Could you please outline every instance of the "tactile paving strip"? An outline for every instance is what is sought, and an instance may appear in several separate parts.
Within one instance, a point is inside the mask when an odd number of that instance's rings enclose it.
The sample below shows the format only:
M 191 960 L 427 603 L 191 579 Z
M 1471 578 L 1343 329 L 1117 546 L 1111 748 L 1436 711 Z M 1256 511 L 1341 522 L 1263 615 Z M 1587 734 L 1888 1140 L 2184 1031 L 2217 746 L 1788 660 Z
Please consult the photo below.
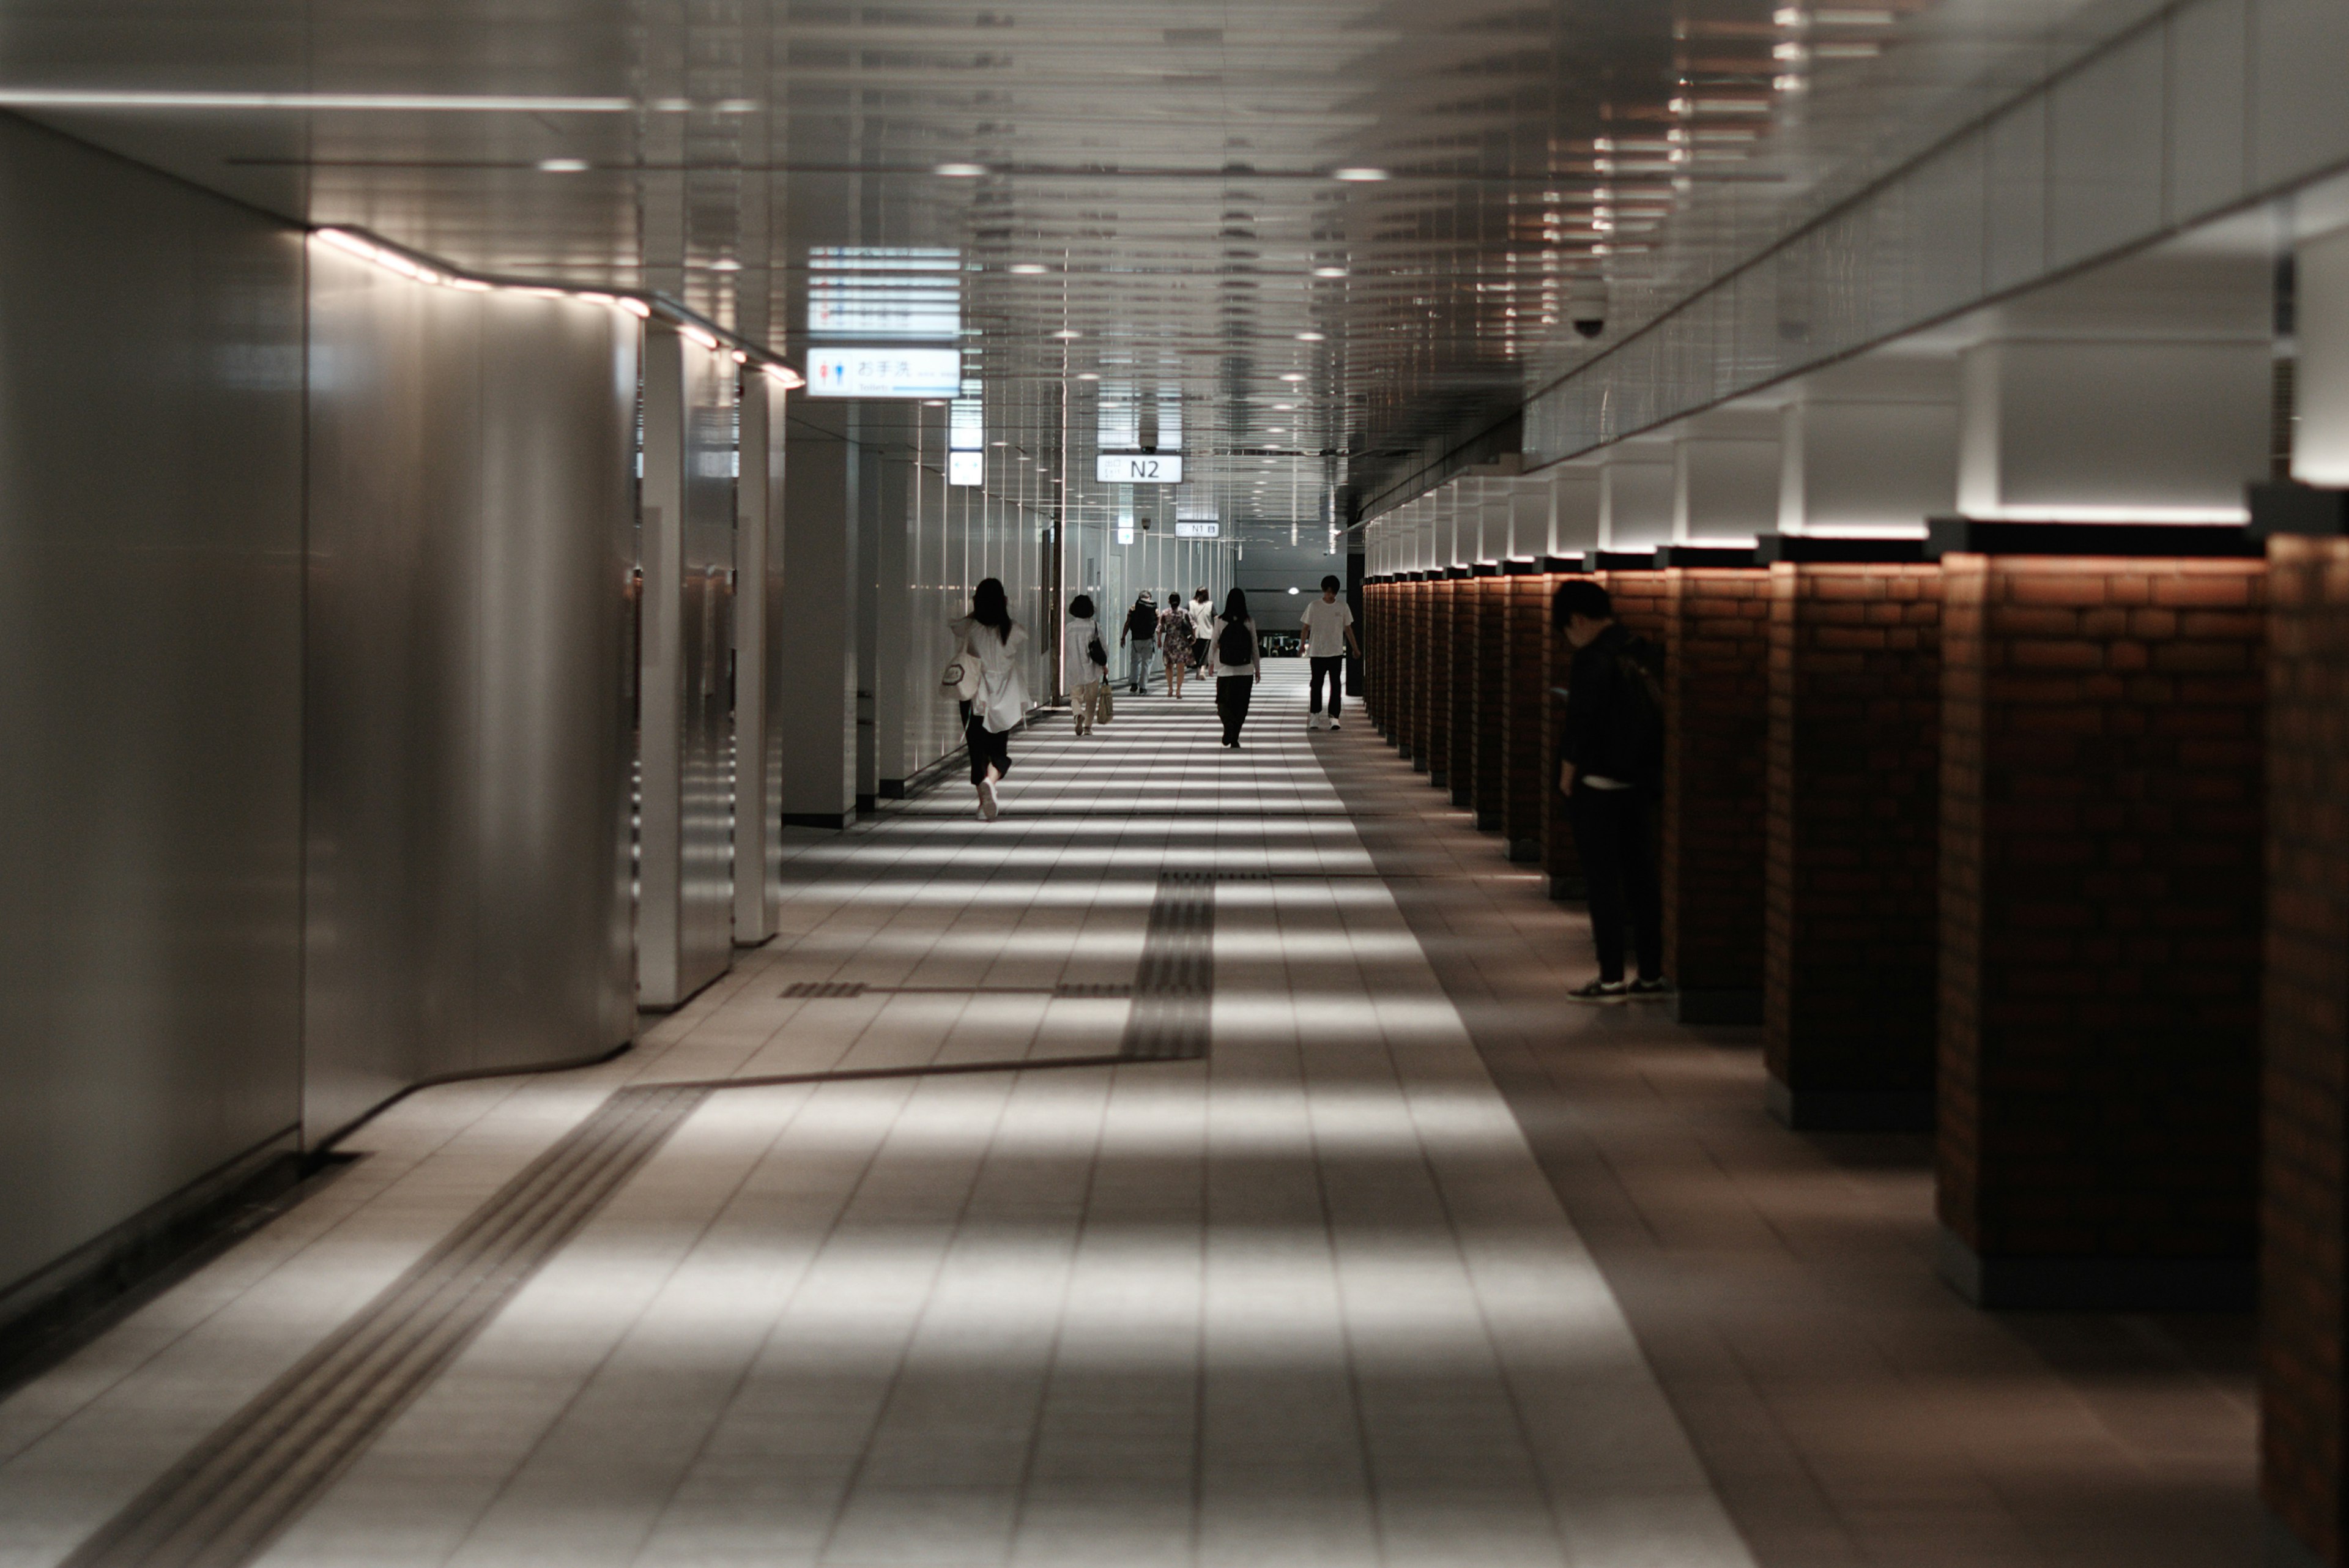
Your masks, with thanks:
M 463 1350 L 550 1258 L 574 1237 L 707 1096 L 706 1088 L 663 1086 L 622 1089 L 508 1183 L 359 1312 L 143 1492 L 65 1561 L 65 1568 L 232 1568 L 257 1558 Z

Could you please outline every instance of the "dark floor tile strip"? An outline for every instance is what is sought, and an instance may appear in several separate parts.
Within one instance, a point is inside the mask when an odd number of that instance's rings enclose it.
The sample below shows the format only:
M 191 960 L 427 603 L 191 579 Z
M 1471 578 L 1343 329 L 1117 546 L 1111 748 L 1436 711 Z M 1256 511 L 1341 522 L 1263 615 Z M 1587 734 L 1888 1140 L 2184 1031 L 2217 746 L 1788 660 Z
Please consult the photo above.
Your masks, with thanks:
M 1213 943 L 1216 874 L 1177 871 L 1162 874 L 1150 911 L 1121 1054 L 1131 1059 L 1197 1059 L 1206 1054 L 1213 985 Z
M 574 1238 L 702 1101 L 708 1090 L 688 1086 L 622 1090 L 499 1190 L 393 1283 L 167 1472 L 66 1561 L 66 1568 L 233 1568 L 257 1558 L 440 1374 L 556 1251 Z

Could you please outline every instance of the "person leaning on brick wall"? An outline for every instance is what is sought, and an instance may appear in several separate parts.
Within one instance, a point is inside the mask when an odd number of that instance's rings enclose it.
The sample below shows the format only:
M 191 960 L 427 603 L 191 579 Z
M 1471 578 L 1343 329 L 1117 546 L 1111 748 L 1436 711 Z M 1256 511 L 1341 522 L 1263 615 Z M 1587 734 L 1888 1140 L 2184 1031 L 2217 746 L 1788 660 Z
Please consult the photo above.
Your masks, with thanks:
M 1589 581 L 1562 585 L 1553 600 L 1553 618 L 1573 649 L 1560 729 L 1557 788 L 1567 796 L 1568 819 L 1588 883 L 1588 906 L 1599 977 L 1568 992 L 1571 1000 L 1599 1004 L 1663 997 L 1670 992 L 1662 970 L 1662 908 L 1650 829 L 1651 805 L 1661 784 L 1663 747 L 1661 649 L 1616 621 L 1608 590 Z M 1637 958 L 1639 979 L 1625 978 L 1627 933 Z

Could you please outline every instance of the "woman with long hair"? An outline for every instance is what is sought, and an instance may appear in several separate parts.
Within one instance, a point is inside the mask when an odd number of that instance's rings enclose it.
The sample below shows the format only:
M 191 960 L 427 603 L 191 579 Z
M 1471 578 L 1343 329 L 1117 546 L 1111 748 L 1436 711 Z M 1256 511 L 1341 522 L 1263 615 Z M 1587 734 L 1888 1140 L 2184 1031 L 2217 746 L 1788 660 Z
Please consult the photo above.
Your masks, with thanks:
M 1178 589 L 1169 590 L 1159 618 L 1157 638 L 1159 649 L 1164 663 L 1167 694 L 1175 699 L 1181 698 L 1194 639 L 1192 623 Z
M 1252 701 L 1253 688 L 1261 679 L 1257 632 L 1242 589 L 1234 587 L 1227 597 L 1223 613 L 1216 618 L 1216 630 L 1210 640 L 1212 670 L 1216 678 L 1216 706 L 1223 730 L 1223 744 L 1229 749 L 1241 750 L 1239 737 Z
M 1001 808 L 996 785 L 1009 772 L 1009 734 L 1024 718 L 1029 701 L 1017 662 L 1028 641 L 1028 632 L 1010 617 L 1007 593 L 999 579 L 988 576 L 974 589 L 970 614 L 949 624 L 962 655 L 978 666 L 978 691 L 973 699 L 961 703 L 972 781 L 978 794 L 978 813 L 984 820 L 994 821 Z

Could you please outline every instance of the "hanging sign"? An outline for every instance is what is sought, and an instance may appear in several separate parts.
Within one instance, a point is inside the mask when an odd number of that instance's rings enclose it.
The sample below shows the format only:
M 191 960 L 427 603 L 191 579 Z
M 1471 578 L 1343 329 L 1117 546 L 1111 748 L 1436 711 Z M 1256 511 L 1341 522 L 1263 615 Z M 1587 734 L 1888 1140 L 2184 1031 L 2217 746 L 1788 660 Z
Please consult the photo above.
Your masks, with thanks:
M 1175 537 L 1180 538 L 1212 539 L 1220 538 L 1220 522 L 1216 520 L 1178 520 L 1175 524 Z
M 1096 482 L 1102 483 L 1136 484 L 1179 484 L 1183 479 L 1183 457 L 1178 453 L 1105 453 L 1097 455 Z
M 806 378 L 812 396 L 839 398 L 951 400 L 962 390 L 961 352 L 955 348 L 812 347 L 807 352 Z

